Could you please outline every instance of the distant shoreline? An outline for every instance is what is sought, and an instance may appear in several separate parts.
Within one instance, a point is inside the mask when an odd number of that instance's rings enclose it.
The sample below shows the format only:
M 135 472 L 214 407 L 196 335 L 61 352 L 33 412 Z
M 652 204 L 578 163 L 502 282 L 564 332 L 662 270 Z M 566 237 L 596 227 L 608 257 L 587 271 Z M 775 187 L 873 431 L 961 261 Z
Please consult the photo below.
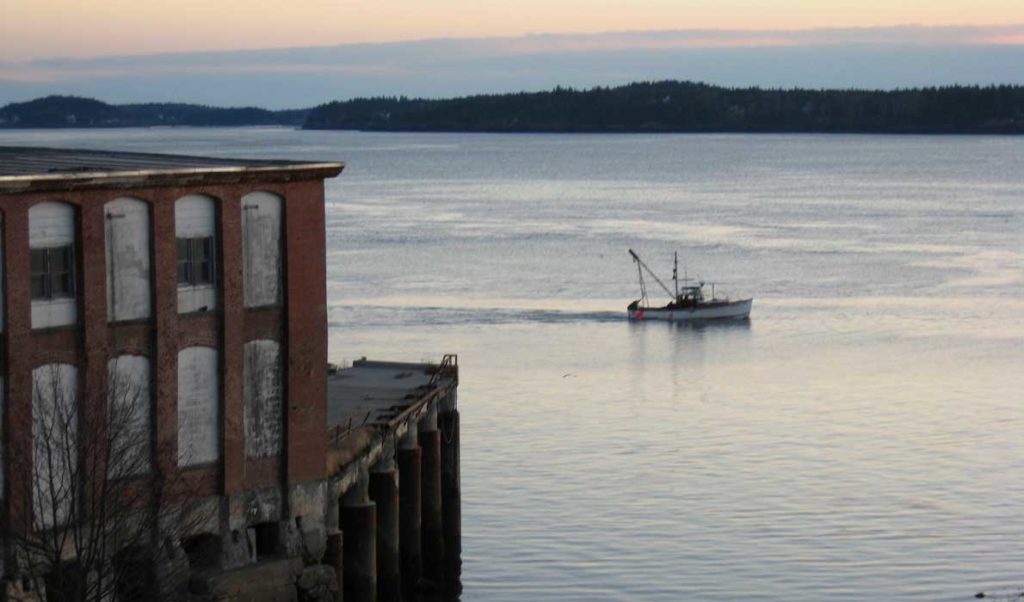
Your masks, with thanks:
M 252 129 L 261 128 L 300 131 L 325 131 L 382 134 L 452 134 L 505 135 L 510 136 L 539 135 L 563 136 L 567 135 L 590 136 L 637 136 L 652 135 L 719 136 L 723 135 L 750 136 L 882 136 L 904 137 L 908 136 L 939 137 L 943 136 L 962 137 L 986 136 L 1011 138 L 1024 135 L 1024 131 L 771 131 L 767 130 L 751 131 L 547 131 L 494 131 L 472 130 L 397 130 L 334 128 L 310 128 L 292 125 L 271 124 L 257 125 L 212 125 L 120 125 L 98 126 L 0 126 L 0 132 L 65 131 L 155 129 L 175 130 L 180 129 Z
M 327 103 L 313 108 L 275 111 L 254 107 L 226 108 L 174 103 L 112 105 L 89 98 L 53 96 L 0 107 L 0 129 L 64 129 L 142 127 L 244 127 L 277 126 L 316 130 L 422 133 L 609 134 L 811 134 L 898 135 L 1024 135 L 1024 86 L 955 86 L 890 90 L 835 90 L 728 88 L 684 81 L 662 81 L 578 90 L 558 87 L 550 91 L 471 96 L 446 99 L 412 99 L 404 97 L 361 98 Z

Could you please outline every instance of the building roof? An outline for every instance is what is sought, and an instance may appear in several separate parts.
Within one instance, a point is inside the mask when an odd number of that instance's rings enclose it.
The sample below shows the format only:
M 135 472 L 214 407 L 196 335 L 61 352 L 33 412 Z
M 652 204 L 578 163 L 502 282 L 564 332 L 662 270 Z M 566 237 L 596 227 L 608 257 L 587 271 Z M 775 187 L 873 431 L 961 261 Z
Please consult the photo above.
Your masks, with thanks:
M 180 185 L 196 183 L 234 183 L 246 181 L 291 181 L 328 178 L 338 175 L 346 165 L 340 162 L 313 162 L 216 158 L 178 155 L 37 147 L 0 147 L 0 194 L 82 189 Z

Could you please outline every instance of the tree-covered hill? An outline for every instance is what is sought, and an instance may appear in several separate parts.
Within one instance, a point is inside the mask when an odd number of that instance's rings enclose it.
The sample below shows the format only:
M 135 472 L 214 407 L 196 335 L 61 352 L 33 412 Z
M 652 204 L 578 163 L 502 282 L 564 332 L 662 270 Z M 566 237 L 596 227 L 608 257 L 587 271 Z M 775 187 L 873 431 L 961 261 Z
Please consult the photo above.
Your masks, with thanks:
M 94 99 L 71 96 L 50 96 L 20 103 L 12 103 L 0 108 L 0 128 L 123 127 L 136 126 L 235 126 L 258 125 L 302 125 L 308 110 L 273 111 L 254 107 L 232 108 L 221 108 L 179 103 L 156 103 L 112 105 Z
M 561 132 L 859 132 L 882 133 L 1024 133 L 1024 86 L 956 86 L 891 90 L 838 90 L 727 88 L 692 82 L 662 81 L 578 90 L 558 87 L 552 91 L 475 96 L 447 99 L 411 99 L 403 97 L 362 98 L 328 103 L 309 110 L 272 111 L 256 107 L 224 108 L 175 103 L 157 103 L 112 105 L 93 99 L 70 96 L 51 96 L 0 107 L 0 128 L 297 125 L 310 129 L 349 129 L 391 131 Z
M 545 92 L 486 95 L 437 100 L 385 97 L 333 102 L 311 109 L 304 125 L 306 129 L 349 129 L 397 131 L 560 132 L 856 132 L 895 133 L 1024 133 L 1024 86 L 958 86 L 905 89 L 891 91 L 727 88 L 692 82 L 662 81 L 580 90 L 560 88 Z

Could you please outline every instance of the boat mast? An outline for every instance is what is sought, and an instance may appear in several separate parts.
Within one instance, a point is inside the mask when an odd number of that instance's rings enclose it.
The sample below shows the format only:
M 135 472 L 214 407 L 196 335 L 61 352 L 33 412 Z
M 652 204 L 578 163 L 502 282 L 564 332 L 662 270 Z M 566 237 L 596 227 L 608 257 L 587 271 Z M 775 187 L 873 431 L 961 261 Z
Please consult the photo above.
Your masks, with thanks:
M 678 252 L 674 252 L 674 256 L 673 279 L 674 283 L 675 293 L 674 299 L 679 299 L 678 273 Z
M 669 296 L 671 296 L 672 292 L 657 276 L 639 257 L 632 249 L 629 249 L 629 253 L 638 265 L 638 272 L 641 268 L 645 271 L 654 279 Z M 641 284 L 643 281 L 642 276 L 642 272 L 640 272 L 641 278 Z M 676 299 L 673 296 L 673 301 Z

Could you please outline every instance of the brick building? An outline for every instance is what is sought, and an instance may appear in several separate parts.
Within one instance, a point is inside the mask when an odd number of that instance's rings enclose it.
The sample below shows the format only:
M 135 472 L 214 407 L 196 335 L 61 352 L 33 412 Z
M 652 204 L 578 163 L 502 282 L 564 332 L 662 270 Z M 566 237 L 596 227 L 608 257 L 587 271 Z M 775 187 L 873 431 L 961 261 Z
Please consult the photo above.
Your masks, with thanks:
M 30 479 L 20 478 L 34 469 L 32 410 L 54 401 L 38 381 L 53 374 L 71 399 L 103 399 L 95 394 L 113 372 L 145 384 L 139 412 L 143 426 L 151 432 L 149 454 L 153 469 L 188 484 L 190 493 L 218 500 L 218 537 L 261 520 L 250 493 L 261 491 L 263 512 L 280 521 L 307 482 L 314 490 L 326 477 L 326 323 L 324 179 L 339 175 L 344 164 L 217 159 L 129 153 L 0 147 L 0 401 L 3 407 L 2 478 L 0 485 L 4 517 L 13 529 L 32 527 Z M 224 549 L 225 565 L 230 565 L 231 550 Z

